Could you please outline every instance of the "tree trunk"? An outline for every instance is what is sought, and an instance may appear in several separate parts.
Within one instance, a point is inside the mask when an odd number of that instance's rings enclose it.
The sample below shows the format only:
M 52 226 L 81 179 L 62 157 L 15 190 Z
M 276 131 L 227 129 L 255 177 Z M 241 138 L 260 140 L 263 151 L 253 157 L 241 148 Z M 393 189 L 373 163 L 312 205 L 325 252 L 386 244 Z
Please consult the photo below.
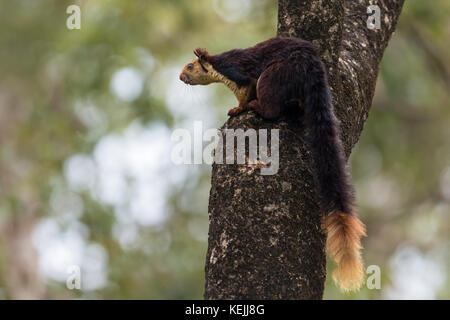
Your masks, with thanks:
M 325 234 L 321 228 L 321 219 L 308 151 L 304 140 L 305 130 L 300 121 L 286 115 L 275 121 L 264 121 L 251 111 L 228 120 L 221 129 L 279 129 L 279 172 L 274 175 L 261 175 L 259 170 L 250 165 L 213 164 L 209 208 L 210 226 L 205 270 L 206 274 L 205 299 L 322 299 L 326 274 Z M 311 41 L 319 48 L 322 60 L 326 63 L 336 114 L 341 122 L 341 136 L 347 157 L 358 140 L 369 111 L 375 88 L 378 66 L 389 39 L 394 30 L 403 4 L 403 0 L 386 0 L 378 3 L 381 10 L 381 29 L 372 30 L 367 27 L 367 8 L 372 2 L 360 0 L 345 1 L 299 0 L 279 0 L 278 35 L 299 37 Z

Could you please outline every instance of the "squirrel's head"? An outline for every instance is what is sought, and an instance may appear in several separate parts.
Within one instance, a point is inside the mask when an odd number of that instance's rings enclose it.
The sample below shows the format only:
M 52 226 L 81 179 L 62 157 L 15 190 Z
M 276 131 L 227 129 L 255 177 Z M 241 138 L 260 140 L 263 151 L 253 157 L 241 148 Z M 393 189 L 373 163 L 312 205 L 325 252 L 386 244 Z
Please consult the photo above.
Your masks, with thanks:
M 212 71 L 213 69 L 210 63 L 211 56 L 209 54 L 205 49 L 198 48 L 194 50 L 194 54 L 198 57 L 186 65 L 183 69 L 180 75 L 180 80 L 187 84 L 194 85 L 206 85 L 216 81 L 215 80 Z

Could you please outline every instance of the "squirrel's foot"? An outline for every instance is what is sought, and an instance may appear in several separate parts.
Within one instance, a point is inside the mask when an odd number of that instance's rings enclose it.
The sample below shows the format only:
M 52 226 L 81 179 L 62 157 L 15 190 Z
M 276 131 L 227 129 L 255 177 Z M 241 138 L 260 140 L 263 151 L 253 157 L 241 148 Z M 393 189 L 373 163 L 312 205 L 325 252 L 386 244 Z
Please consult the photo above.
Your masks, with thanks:
M 245 110 L 245 108 L 241 106 L 240 106 L 233 108 L 228 111 L 228 115 L 231 116 L 235 116 L 241 113 Z

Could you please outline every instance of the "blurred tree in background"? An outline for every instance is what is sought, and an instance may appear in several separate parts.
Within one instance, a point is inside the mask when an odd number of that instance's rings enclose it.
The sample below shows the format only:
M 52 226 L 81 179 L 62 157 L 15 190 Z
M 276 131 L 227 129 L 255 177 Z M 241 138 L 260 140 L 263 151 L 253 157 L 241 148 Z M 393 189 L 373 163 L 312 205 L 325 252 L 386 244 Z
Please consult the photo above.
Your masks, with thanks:
M 207 164 L 177 166 L 171 162 L 171 134 L 176 127 L 192 129 L 194 120 L 203 120 L 204 130 L 220 126 L 226 118 L 226 110 L 235 104 L 231 93 L 221 86 L 193 88 L 184 85 L 177 79 L 181 67 L 193 58 L 192 49 L 201 45 L 214 53 L 237 47 L 247 47 L 275 35 L 277 2 L 269 0 L 191 0 L 38 1 L 2 0 L 0 6 L 0 298 L 198 299 L 202 297 L 204 282 L 204 264 L 208 226 L 207 207 L 210 182 L 210 168 Z M 364 289 L 350 296 L 344 295 L 328 280 L 324 298 L 450 298 L 450 217 L 450 20 L 450 2 L 443 0 L 431 1 L 411 0 L 406 2 L 398 27 L 384 56 L 371 115 L 350 161 L 362 219 L 368 226 L 364 255 L 366 265 L 379 265 L 382 276 L 381 289 Z M 81 6 L 81 30 L 68 30 L 66 9 L 71 3 Z M 81 290 L 67 289 L 68 268 L 74 264 L 81 267 Z

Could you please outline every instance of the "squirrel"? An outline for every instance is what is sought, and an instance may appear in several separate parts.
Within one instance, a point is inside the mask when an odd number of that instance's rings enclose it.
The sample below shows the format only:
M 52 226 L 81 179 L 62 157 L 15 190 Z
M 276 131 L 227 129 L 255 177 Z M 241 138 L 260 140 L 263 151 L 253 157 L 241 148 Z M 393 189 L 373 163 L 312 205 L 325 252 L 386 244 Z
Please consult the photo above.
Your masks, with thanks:
M 277 36 L 246 49 L 236 49 L 212 56 L 204 49 L 198 48 L 193 51 L 197 58 L 185 65 L 180 75 L 180 80 L 189 85 L 205 85 L 217 82 L 223 83 L 232 90 L 239 102 L 238 106 L 228 111 L 228 116 L 235 116 L 246 110 L 252 110 L 265 119 L 275 119 L 283 112 L 290 101 L 302 102 L 305 107 L 303 118 L 308 132 L 306 139 L 307 146 L 311 150 L 313 173 L 320 200 L 321 209 L 323 214 L 322 227 L 327 233 L 327 248 L 338 265 L 333 274 L 334 281 L 344 291 L 358 290 L 362 284 L 364 276 L 360 238 L 366 235 L 365 226 L 359 219 L 355 210 L 354 199 L 354 191 L 352 187 L 341 140 L 339 136 L 339 123 L 335 115 L 325 67 L 319 57 L 317 48 L 310 42 L 299 38 Z

